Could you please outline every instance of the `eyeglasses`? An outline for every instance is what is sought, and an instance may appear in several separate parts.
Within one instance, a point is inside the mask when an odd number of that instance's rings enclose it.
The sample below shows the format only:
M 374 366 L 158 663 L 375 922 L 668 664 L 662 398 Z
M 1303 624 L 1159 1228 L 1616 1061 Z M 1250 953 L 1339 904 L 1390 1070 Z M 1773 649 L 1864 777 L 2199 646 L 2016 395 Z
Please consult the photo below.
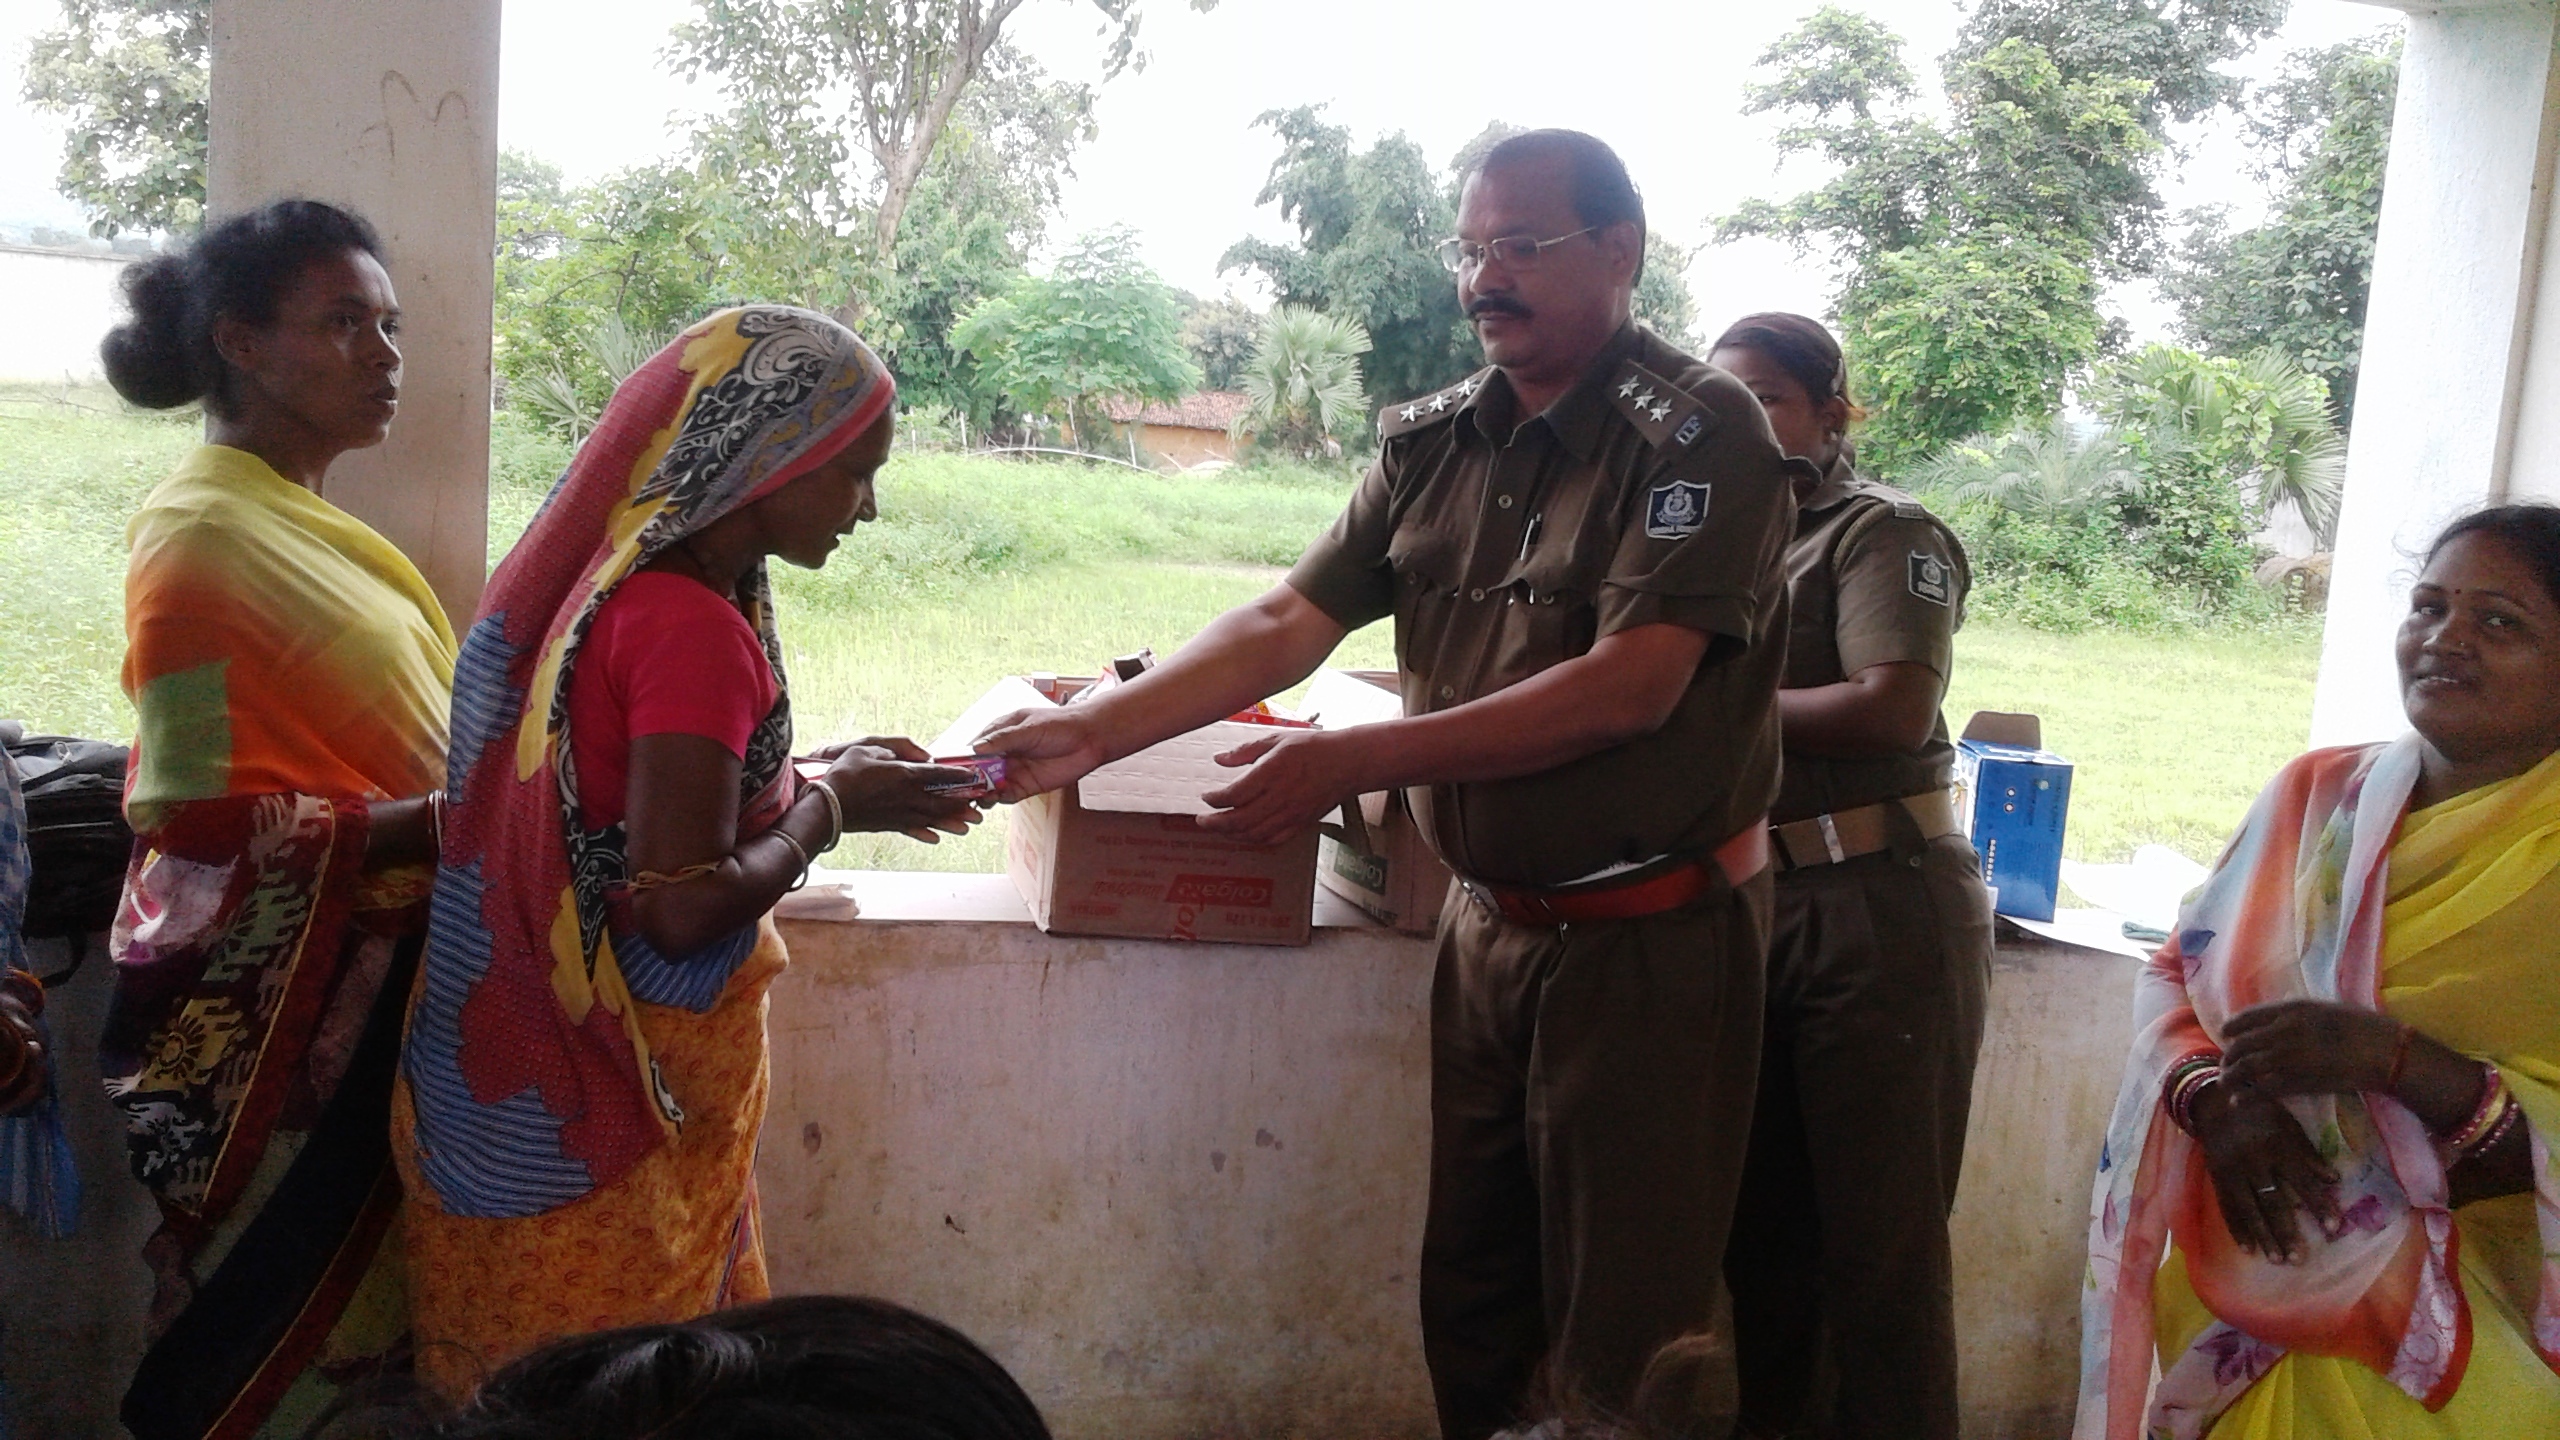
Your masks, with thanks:
M 1443 239 L 1435 248 L 1435 254 L 1446 269 L 1455 275 L 1481 269 L 1488 259 L 1513 272 L 1534 269 L 1542 250 L 1594 232 L 1602 227 L 1594 225 L 1560 236 L 1543 240 L 1522 236 L 1503 237 L 1481 245 L 1455 238 Z

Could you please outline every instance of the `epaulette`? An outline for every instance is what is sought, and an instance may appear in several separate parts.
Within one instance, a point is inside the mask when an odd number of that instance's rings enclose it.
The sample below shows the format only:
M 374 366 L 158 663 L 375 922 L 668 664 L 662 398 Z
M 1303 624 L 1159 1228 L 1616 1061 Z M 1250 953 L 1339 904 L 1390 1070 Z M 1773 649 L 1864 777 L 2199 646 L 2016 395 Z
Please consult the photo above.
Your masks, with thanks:
M 1631 360 L 1620 367 L 1607 389 L 1613 403 L 1656 450 L 1687 448 L 1716 430 L 1717 418 L 1708 406 Z
M 1454 416 L 1461 405 L 1481 389 L 1491 371 L 1488 367 L 1441 391 L 1383 407 L 1377 416 L 1381 441 L 1423 428 Z

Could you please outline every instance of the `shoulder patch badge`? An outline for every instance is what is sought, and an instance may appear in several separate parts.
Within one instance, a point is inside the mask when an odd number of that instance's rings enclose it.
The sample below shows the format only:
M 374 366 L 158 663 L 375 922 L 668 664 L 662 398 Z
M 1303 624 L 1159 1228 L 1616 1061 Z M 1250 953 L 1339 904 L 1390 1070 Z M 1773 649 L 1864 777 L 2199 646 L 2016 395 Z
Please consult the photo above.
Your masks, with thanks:
M 1908 560 L 1908 588 L 1915 597 L 1940 606 L 1951 606 L 1952 568 L 1939 557 L 1916 551 L 1910 553 Z
M 1646 508 L 1645 533 L 1650 539 L 1679 539 L 1695 534 L 1703 527 L 1709 507 L 1711 487 L 1708 483 L 1675 480 L 1654 487 L 1649 493 Z

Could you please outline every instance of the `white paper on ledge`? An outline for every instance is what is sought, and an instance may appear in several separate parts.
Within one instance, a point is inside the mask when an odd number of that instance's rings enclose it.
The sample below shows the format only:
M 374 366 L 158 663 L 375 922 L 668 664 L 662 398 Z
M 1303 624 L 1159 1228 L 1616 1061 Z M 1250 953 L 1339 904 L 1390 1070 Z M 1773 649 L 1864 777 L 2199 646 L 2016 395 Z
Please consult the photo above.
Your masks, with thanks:
M 2115 911 L 2095 908 L 2058 908 L 2052 921 L 2035 921 L 2005 914 L 1999 918 L 2040 937 L 2061 943 L 2112 953 L 2138 960 L 2147 960 L 2157 946 L 2125 937 L 2122 928 L 2127 917 Z
M 2130 864 L 2108 865 L 2087 864 L 2066 860 L 2061 863 L 2061 879 L 2078 896 L 2098 908 L 2116 912 L 2148 928 L 2165 932 L 2173 929 L 2185 896 L 2205 881 L 2209 869 L 2164 846 L 2144 844 L 2135 851 Z

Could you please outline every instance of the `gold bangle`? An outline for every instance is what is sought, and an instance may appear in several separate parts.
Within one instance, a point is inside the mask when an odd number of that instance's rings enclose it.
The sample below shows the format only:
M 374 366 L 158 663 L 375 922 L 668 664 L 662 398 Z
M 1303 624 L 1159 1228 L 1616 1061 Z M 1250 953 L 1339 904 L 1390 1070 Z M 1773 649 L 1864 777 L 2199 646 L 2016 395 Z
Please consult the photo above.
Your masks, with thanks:
M 623 888 L 629 893 L 635 894 L 696 879 L 716 871 L 722 862 L 712 861 L 687 866 L 672 872 L 642 871 L 631 877 Z

